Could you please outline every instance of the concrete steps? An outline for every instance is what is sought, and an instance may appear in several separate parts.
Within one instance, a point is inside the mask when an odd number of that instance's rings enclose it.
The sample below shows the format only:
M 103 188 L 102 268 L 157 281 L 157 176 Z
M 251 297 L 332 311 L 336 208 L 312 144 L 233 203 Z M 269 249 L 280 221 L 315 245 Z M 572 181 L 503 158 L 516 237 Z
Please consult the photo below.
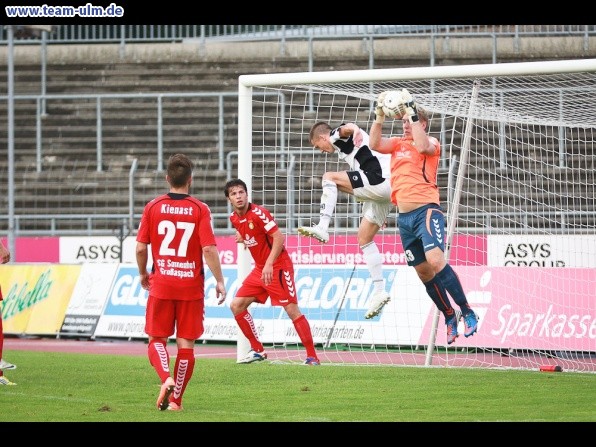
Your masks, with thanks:
M 41 144 L 43 172 L 37 173 L 37 124 L 35 120 L 36 104 L 33 100 L 18 100 L 15 105 L 15 213 L 20 214 L 105 214 L 129 212 L 129 170 L 134 158 L 139 164 L 135 177 L 134 211 L 139 214 L 148 200 L 166 191 L 165 173 L 157 171 L 157 113 L 154 101 L 134 98 L 105 99 L 102 103 L 102 170 L 97 172 L 97 107 L 94 101 L 82 98 L 75 102 L 63 99 L 47 100 Z M 225 57 L 207 60 L 185 54 L 179 58 L 160 55 L 135 60 L 104 57 L 70 60 L 66 49 L 61 57 L 49 58 L 46 75 L 46 93 L 76 95 L 93 94 L 191 92 L 237 92 L 238 75 L 245 74 L 309 71 L 308 59 L 294 56 L 290 45 L 289 56 L 259 57 Z M 197 166 L 192 192 L 210 205 L 213 213 L 226 215 L 215 222 L 216 228 L 227 228 L 227 204 L 222 189 L 228 173 L 219 169 L 219 103 L 216 97 L 199 98 L 163 98 L 163 138 L 164 164 L 170 154 L 183 151 L 192 157 Z M 578 150 L 568 158 L 569 165 L 577 168 L 571 178 L 583 185 L 580 189 L 560 189 L 560 198 L 576 196 L 578 206 L 593 209 L 589 193 L 594 184 L 595 159 Z M 495 171 L 494 154 L 484 154 L 471 160 L 480 167 L 480 173 L 470 173 L 476 189 L 465 191 L 464 198 L 483 197 L 487 213 L 507 211 L 506 201 L 502 206 L 502 190 L 480 190 L 481 177 Z M 360 42 L 349 57 L 340 50 L 314 58 L 314 71 L 369 69 L 369 59 Z M 15 95 L 39 94 L 41 89 L 40 65 L 36 62 L 20 63 L 17 57 L 15 69 Z M 238 105 L 236 98 L 225 98 L 224 103 L 224 151 L 237 151 Z M 427 65 L 428 58 L 424 53 L 395 56 L 381 48 L 381 54 L 375 58 L 375 68 L 389 68 Z M 274 176 L 255 180 L 262 183 L 279 204 L 273 212 L 280 216 L 288 212 L 282 172 L 277 177 L 274 165 L 269 170 Z M 320 189 L 313 189 L 308 178 L 300 178 L 296 186 L 303 190 L 312 190 L 312 194 L 302 194 L 296 204 L 302 214 L 317 213 Z M 535 211 L 531 199 L 550 200 L 556 184 L 541 184 L 536 180 L 536 191 L 528 190 L 528 213 Z M 445 56 L 442 63 L 491 63 L 490 54 L 469 56 L 463 51 L 459 57 L 453 53 Z M 3 100 L 0 104 L 0 140 L 7 140 L 7 105 Z M 0 183 L 7 184 L 7 159 L 5 146 L 0 149 Z M 276 131 L 272 129 L 259 144 L 266 147 L 276 148 Z M 447 176 L 439 176 L 442 202 L 446 203 Z M 338 214 L 352 206 L 343 196 L 338 203 Z M 0 91 L 7 91 L 6 71 L 0 74 Z M 304 161 L 313 172 L 322 171 L 322 166 Z M 556 163 L 557 148 L 552 148 L 550 163 Z M 562 169 L 555 178 L 564 181 L 567 175 Z

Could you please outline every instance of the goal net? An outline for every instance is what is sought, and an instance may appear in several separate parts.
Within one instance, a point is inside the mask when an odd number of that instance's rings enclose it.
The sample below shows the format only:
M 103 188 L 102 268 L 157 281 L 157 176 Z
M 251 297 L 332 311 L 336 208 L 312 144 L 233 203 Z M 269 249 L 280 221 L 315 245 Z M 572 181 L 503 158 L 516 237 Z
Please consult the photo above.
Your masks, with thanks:
M 596 106 L 596 58 L 583 60 L 259 75 L 247 75 L 239 77 L 239 128 L 238 153 L 230 158 L 234 172 L 248 184 L 250 200 L 268 207 L 286 237 L 286 246 L 294 262 L 299 307 L 309 320 L 321 362 L 329 364 L 397 365 L 534 369 L 561 366 L 565 371 L 596 372 Z M 378 317 L 364 319 L 373 286 L 357 240 L 361 204 L 341 191 L 329 231 L 331 240 L 325 244 L 297 234 L 297 227 L 319 222 L 322 173 L 349 169 L 335 154 L 325 154 L 309 145 L 309 127 L 322 120 L 334 127 L 352 121 L 368 132 L 374 118 L 374 104 L 379 92 L 407 88 L 420 106 L 429 112 L 429 134 L 438 138 L 442 149 L 438 178 L 442 207 L 446 214 L 447 249 L 445 255 L 460 278 L 470 304 L 479 316 L 479 331 L 471 337 L 460 336 L 453 345 L 447 345 L 445 324 L 414 270 L 406 264 L 394 210 L 375 239 L 384 258 L 384 277 L 392 298 Z M 282 309 L 265 304 L 250 307 L 258 333 L 272 361 L 299 362 L 306 356 L 292 323 Z M 401 120 L 385 120 L 383 136 L 402 135 Z M 250 255 L 239 255 L 239 281 L 251 268 Z

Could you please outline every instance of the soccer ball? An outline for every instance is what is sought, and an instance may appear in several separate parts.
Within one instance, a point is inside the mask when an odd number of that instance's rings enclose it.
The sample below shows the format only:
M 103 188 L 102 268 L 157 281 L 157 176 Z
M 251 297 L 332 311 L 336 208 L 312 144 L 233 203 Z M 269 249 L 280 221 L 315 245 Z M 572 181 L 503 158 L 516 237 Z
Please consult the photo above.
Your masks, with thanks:
M 384 114 L 388 117 L 400 119 L 402 118 L 402 113 L 400 110 L 400 106 L 403 106 L 404 102 L 401 91 L 389 91 L 384 97 L 382 109 Z

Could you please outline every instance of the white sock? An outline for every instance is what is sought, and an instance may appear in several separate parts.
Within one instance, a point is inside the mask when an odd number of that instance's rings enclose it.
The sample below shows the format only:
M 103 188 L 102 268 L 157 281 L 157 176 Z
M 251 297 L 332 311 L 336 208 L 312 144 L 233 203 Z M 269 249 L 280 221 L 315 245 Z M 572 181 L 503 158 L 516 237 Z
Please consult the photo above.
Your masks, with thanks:
M 320 212 L 320 218 L 318 226 L 324 230 L 328 229 L 330 224 L 331 218 L 333 214 L 336 204 L 338 195 L 338 191 L 337 186 L 334 182 L 327 180 L 322 180 L 322 186 L 323 192 L 321 197 Z
M 374 289 L 374 293 L 385 291 L 385 286 L 382 272 L 383 262 L 383 257 L 380 252 L 376 243 L 373 241 L 361 247 L 362 252 L 373 282 Z

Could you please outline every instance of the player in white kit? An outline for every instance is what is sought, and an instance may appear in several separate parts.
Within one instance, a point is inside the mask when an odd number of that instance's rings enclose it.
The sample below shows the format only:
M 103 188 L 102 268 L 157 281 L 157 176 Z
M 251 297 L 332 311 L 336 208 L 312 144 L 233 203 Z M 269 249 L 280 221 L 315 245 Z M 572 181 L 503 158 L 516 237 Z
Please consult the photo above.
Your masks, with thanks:
M 358 242 L 371 276 L 374 288 L 365 317 L 369 319 L 379 314 L 384 306 L 392 299 L 386 290 L 382 272 L 383 257 L 373 238 L 385 224 L 388 215 L 395 206 L 391 201 L 390 172 L 390 154 L 381 154 L 369 148 L 369 135 L 353 123 L 343 124 L 334 129 L 327 122 L 318 122 L 312 126 L 309 136 L 311 144 L 323 153 L 337 153 L 340 159 L 349 164 L 349 170 L 334 172 L 327 172 L 323 175 L 320 217 L 318 224 L 308 227 L 301 227 L 297 229 L 301 235 L 313 237 L 324 244 L 329 240 L 328 228 L 337 202 L 338 190 L 353 195 L 357 201 L 362 202 L 362 217 L 358 231 Z

